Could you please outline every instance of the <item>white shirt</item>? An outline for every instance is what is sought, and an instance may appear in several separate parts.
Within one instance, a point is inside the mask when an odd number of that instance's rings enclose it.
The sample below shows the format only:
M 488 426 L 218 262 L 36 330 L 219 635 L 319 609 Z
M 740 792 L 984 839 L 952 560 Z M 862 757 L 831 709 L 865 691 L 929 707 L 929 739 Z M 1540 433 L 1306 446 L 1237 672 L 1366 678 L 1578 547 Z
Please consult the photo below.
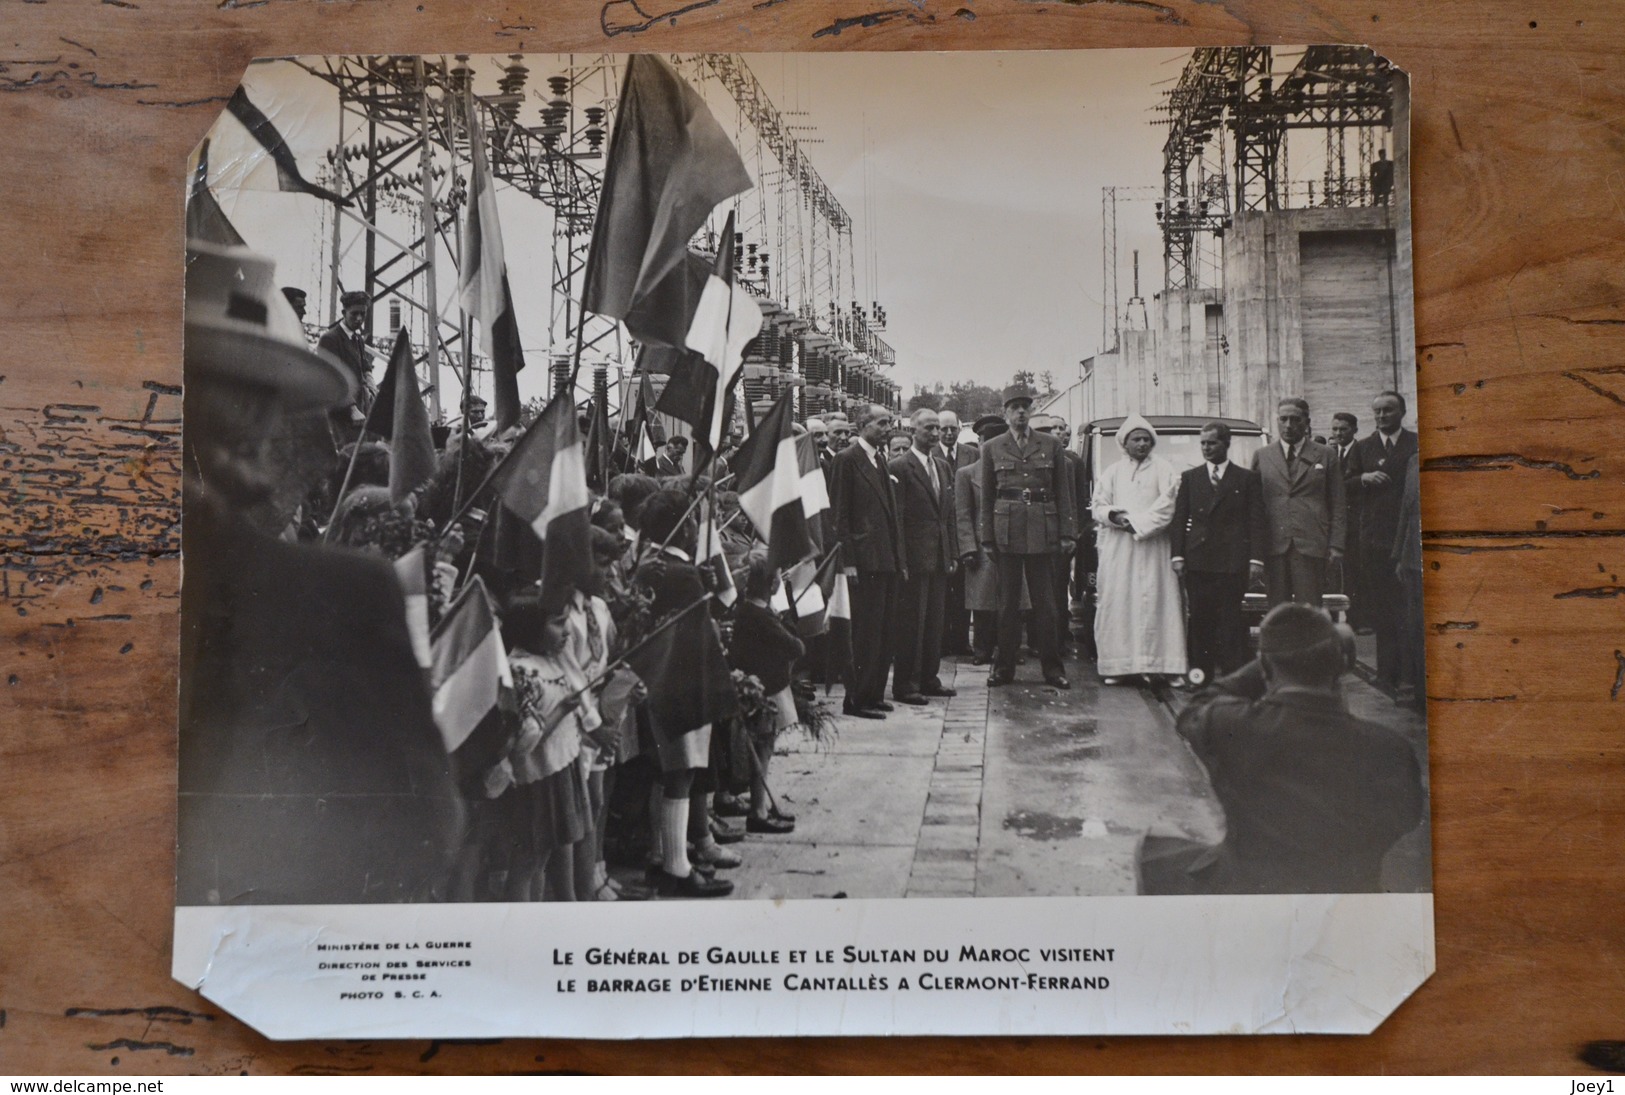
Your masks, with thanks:
M 941 488 L 940 478 L 932 455 L 922 451 L 917 447 L 913 447 L 910 451 L 925 468 L 928 480 L 933 484 L 933 488 L 940 494 Z

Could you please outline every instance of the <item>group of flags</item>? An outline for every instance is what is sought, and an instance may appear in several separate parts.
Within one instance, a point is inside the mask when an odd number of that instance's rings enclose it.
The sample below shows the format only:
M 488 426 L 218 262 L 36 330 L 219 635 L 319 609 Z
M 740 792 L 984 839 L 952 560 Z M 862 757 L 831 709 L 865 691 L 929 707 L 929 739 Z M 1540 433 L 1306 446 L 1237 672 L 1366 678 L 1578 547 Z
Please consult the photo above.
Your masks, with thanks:
M 692 252 L 688 245 L 722 202 L 752 187 L 742 159 L 704 102 L 667 62 L 649 54 L 628 57 L 585 276 L 583 309 L 620 320 L 643 347 L 633 428 L 638 458 L 651 456 L 655 409 L 688 422 L 712 453 L 719 447 L 746 346 L 763 328 L 762 310 L 736 278 L 736 228 L 730 211 L 713 259 Z M 802 634 L 815 635 L 849 614 L 837 549 L 823 556 L 817 518 L 830 505 L 810 438 L 795 437 L 788 395 L 765 415 L 734 456 L 735 487 L 743 510 L 767 543 L 771 565 L 789 574 L 778 605 L 793 610 Z M 530 528 L 542 545 L 541 599 L 553 611 L 590 577 L 589 477 L 606 486 L 611 441 L 606 420 L 592 422 L 590 455 L 584 448 L 572 399 L 556 397 L 518 439 L 490 479 L 503 506 Z M 512 683 L 491 600 L 478 577 L 465 585 L 430 635 L 427 608 L 427 559 L 420 547 L 398 562 L 415 656 L 428 678 L 445 747 L 453 755 L 494 719 Z M 508 278 L 493 183 L 476 112 L 470 108 L 470 183 L 457 294 L 464 310 L 477 320 L 493 372 L 497 429 L 506 431 L 521 419 L 516 375 L 525 365 Z M 708 616 L 697 603 L 666 622 L 629 656 L 669 730 L 721 717 L 732 693 L 726 662 Z M 435 468 L 434 449 L 410 338 L 399 332 L 366 427 L 391 441 L 391 494 L 399 500 L 428 481 Z M 281 186 L 349 206 L 348 199 L 305 180 L 277 127 L 238 89 L 227 109 L 269 152 Z M 729 603 L 736 597 L 713 511 L 705 507 L 700 547 L 701 565 L 721 564 L 716 596 Z M 207 192 L 206 165 L 195 217 L 219 211 Z M 668 375 L 661 398 L 653 401 L 650 372 Z

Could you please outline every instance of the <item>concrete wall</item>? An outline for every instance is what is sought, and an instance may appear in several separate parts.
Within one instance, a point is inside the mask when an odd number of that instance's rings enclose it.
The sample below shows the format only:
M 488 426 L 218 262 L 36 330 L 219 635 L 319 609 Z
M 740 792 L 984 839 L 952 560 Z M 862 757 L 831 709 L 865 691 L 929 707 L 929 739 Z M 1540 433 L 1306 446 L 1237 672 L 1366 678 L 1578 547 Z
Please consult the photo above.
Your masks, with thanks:
M 1309 209 L 1239 215 L 1225 241 L 1225 331 L 1229 346 L 1219 378 L 1219 401 L 1225 413 L 1269 424 L 1279 398 L 1298 395 L 1310 400 L 1314 432 L 1326 433 L 1332 412 L 1349 409 L 1359 416 L 1365 433 L 1371 398 L 1382 389 L 1393 387 L 1415 404 L 1414 332 L 1410 324 L 1410 266 L 1399 264 L 1394 226 L 1396 206 L 1361 209 Z

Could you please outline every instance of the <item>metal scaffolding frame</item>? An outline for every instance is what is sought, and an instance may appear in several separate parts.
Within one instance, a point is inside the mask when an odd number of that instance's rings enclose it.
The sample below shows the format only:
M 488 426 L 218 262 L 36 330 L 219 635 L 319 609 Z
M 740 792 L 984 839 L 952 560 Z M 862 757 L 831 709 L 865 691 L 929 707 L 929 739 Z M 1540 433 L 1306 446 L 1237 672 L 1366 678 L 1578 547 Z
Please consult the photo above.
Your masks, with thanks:
M 1159 107 L 1169 131 L 1164 146 L 1163 199 L 1157 210 L 1163 236 L 1166 284 L 1170 288 L 1195 288 L 1203 285 L 1202 237 L 1222 238 L 1234 212 L 1271 212 L 1289 208 L 1368 205 L 1373 202 L 1368 173 L 1377 133 L 1393 128 L 1393 78 L 1389 63 L 1366 47 L 1310 46 L 1277 84 L 1272 47 L 1249 46 L 1197 49 Z M 1294 130 L 1322 131 L 1324 163 L 1318 196 L 1313 181 L 1294 182 L 1289 166 L 1289 133 Z M 1347 135 L 1356 133 L 1356 163 L 1348 163 Z M 1226 139 L 1234 154 L 1224 154 Z
M 436 254 L 460 261 L 458 226 L 468 198 L 469 133 L 483 132 L 492 176 L 548 206 L 553 224 L 546 352 L 528 354 L 530 368 L 551 368 L 554 393 L 569 388 L 577 325 L 591 376 L 577 377 L 574 398 L 624 389 L 605 382 L 609 360 L 626 361 L 622 327 L 612 320 L 578 311 L 582 284 L 602 184 L 606 139 L 616 109 L 620 61 L 613 55 L 567 55 L 541 86 L 529 86 L 540 55 L 508 55 L 497 73 L 477 74 L 469 57 L 342 56 L 302 66 L 338 90 L 342 133 L 321 177 L 356 203 L 333 217 L 329 314 L 336 317 L 340 269 L 357 244 L 363 250 L 361 284 L 374 300 L 404 300 L 436 418 L 443 414 L 440 374 L 448 366 L 469 391 L 487 366 L 471 346 L 469 319 L 439 298 L 450 284 L 436 284 Z M 801 399 L 801 415 L 863 398 L 897 399 L 897 386 L 877 371 L 896 359 L 880 335 L 886 315 L 878 303 L 865 310 L 856 299 L 851 217 L 818 173 L 788 117 L 775 106 L 741 57 L 713 54 L 675 59 L 693 83 L 714 79 L 740 111 L 735 140 L 759 186 L 739 199 L 741 281 L 763 301 L 770 321 L 747 353 L 747 363 L 775 396 L 787 386 L 813 385 L 813 372 L 824 373 L 829 395 L 818 406 Z

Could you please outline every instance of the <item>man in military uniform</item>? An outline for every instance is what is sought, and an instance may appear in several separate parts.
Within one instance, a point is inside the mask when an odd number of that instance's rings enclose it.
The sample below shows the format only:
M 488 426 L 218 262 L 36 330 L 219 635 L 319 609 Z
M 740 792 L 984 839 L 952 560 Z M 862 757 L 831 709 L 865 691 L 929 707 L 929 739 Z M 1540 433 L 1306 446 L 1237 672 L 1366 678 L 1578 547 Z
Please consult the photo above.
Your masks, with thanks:
M 979 540 L 994 562 L 998 585 L 998 651 L 989 683 L 994 686 L 1012 682 L 1019 641 L 1023 580 L 1032 601 L 1033 627 L 1045 681 L 1059 688 L 1068 687 L 1059 651 L 1054 573 L 1076 546 L 1077 518 L 1070 469 L 1058 440 L 1030 429 L 1029 417 L 1035 393 L 1026 385 L 1016 384 L 1004 391 L 1004 413 L 1010 430 L 983 445 L 980 461 Z

